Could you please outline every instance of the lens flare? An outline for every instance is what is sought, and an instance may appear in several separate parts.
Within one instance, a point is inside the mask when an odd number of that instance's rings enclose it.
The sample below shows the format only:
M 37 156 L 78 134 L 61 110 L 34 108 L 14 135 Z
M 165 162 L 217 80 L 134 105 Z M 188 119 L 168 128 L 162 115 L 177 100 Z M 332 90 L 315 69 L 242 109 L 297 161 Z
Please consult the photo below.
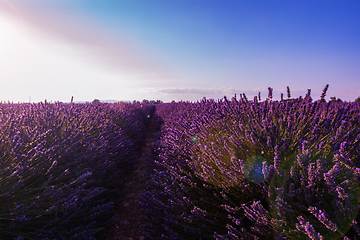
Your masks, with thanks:
M 15 7 L 15 5 L 6 0 L 0 0 L 0 11 L 7 13 L 11 16 L 16 18 L 20 23 L 20 27 L 22 35 L 21 43 L 21 47 L 26 50 L 26 45 L 28 38 L 23 17 L 19 10 Z M 24 55 L 24 51 L 16 51 L 16 55 L 13 51 L 10 56 L 2 56 L 9 58 L 9 57 L 13 57 L 15 56 L 14 64 L 12 64 L 8 67 L 6 68 L 7 72 L 11 74 L 12 72 L 16 71 L 20 64 Z M 6 37 L 7 33 L 3 34 L 2 38 L 6 40 Z M 9 40 L 13 41 L 13 38 Z

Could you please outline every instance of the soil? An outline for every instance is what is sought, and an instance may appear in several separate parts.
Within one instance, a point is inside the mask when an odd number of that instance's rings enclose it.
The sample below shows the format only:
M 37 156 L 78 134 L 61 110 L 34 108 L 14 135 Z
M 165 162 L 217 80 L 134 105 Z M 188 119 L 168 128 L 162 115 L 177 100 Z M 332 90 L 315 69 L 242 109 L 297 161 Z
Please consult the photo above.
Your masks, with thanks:
M 146 238 L 140 234 L 146 221 L 140 216 L 145 215 L 145 210 L 139 205 L 140 198 L 140 194 L 143 193 L 146 187 L 146 180 L 145 175 L 146 167 L 149 161 L 146 153 L 150 150 L 152 142 L 156 140 L 154 134 L 155 129 L 153 121 L 154 113 L 150 118 L 150 123 L 145 136 L 145 141 L 140 151 L 139 160 L 135 164 L 135 171 L 131 173 L 126 181 L 126 186 L 125 195 L 123 201 L 120 202 L 117 207 L 117 213 L 118 217 L 113 221 L 114 225 L 113 230 L 108 240 L 143 240 Z

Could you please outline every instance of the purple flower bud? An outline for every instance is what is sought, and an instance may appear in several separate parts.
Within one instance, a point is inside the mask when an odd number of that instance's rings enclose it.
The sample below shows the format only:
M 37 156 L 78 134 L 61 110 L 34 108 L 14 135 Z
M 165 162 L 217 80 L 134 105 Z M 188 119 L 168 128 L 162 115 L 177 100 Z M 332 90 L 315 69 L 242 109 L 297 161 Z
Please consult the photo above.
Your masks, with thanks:
M 241 223 L 240 219 L 238 219 L 229 214 L 228 217 L 229 219 L 233 221 L 236 225 L 240 225 Z
M 338 187 L 337 185 L 336 190 L 338 193 L 338 197 L 344 200 L 344 199 L 348 198 L 348 194 L 346 194 L 343 188 L 339 186 Z
M 269 93 L 268 91 L 268 97 L 271 101 L 273 96 L 272 94 L 273 90 L 270 86 L 268 89 Z
M 309 144 L 308 146 L 308 141 L 304 140 L 303 142 L 302 140 L 302 153 L 307 153 L 308 152 Z
M 290 89 L 288 85 L 287 87 L 287 96 L 289 100 L 291 96 L 290 92 Z
M 329 84 L 327 84 L 323 90 L 323 91 L 320 97 L 322 101 L 325 101 L 325 99 L 324 99 L 326 95 L 327 89 L 328 91 Z
M 308 236 L 311 240 L 323 240 L 323 237 L 319 234 L 321 233 L 316 233 L 315 229 L 314 228 L 310 223 L 311 222 L 306 221 L 303 216 L 298 216 L 297 218 L 300 224 L 296 223 L 296 229 L 301 232 L 302 232 Z
M 324 224 L 326 228 L 330 229 L 331 231 L 336 232 L 338 229 L 337 225 L 328 219 L 325 215 L 321 210 L 316 208 L 317 207 L 309 207 L 308 210 L 311 213 L 322 223 Z
M 271 148 L 272 146 L 272 141 L 270 136 L 267 136 L 267 147 Z

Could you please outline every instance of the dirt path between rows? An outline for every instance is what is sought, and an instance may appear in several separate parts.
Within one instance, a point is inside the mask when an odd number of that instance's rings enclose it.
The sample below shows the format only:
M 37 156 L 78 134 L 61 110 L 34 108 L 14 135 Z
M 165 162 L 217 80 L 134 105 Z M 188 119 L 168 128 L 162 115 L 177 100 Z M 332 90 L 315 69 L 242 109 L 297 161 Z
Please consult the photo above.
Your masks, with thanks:
M 145 223 L 145 221 L 141 217 L 141 215 L 145 215 L 145 210 L 141 207 L 139 203 L 140 199 L 140 193 L 143 193 L 146 187 L 146 180 L 145 175 L 146 167 L 148 163 L 147 154 L 151 147 L 151 143 L 156 140 L 154 134 L 155 128 L 154 123 L 154 119 L 155 111 L 150 117 L 150 121 L 148 129 L 145 136 L 145 142 L 141 148 L 138 162 L 135 165 L 135 171 L 130 174 L 126 182 L 127 189 L 125 191 L 125 196 L 123 201 L 118 205 L 117 210 L 118 217 L 113 221 L 114 225 L 113 231 L 111 235 L 108 240 L 143 240 L 146 238 L 140 234 Z

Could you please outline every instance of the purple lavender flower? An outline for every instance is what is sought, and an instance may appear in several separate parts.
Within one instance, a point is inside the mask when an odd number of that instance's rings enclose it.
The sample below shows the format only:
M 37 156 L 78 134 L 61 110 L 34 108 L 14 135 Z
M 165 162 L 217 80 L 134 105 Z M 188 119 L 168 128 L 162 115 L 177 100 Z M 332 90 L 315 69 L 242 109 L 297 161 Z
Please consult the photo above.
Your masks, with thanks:
M 325 216 L 324 212 L 323 212 L 315 207 L 309 207 L 308 209 L 310 213 L 311 213 L 322 223 L 326 226 L 326 228 L 330 229 L 331 231 L 336 232 L 338 229 L 337 225 L 335 224 Z
M 288 85 L 287 88 L 287 97 L 289 100 L 291 96 L 290 92 L 290 89 Z
M 273 96 L 272 94 L 273 90 L 270 86 L 268 89 L 268 97 L 271 101 Z
M 320 101 L 325 102 L 325 99 L 326 93 L 329 87 L 329 84 L 327 84 L 323 90 L 323 91 L 320 97 Z
M 317 233 L 314 228 L 310 223 L 310 222 L 305 220 L 303 216 L 298 216 L 298 218 L 299 224 L 296 224 L 296 229 L 301 232 L 305 233 L 311 240 L 323 240 L 323 237 L 319 234 L 321 233 Z

